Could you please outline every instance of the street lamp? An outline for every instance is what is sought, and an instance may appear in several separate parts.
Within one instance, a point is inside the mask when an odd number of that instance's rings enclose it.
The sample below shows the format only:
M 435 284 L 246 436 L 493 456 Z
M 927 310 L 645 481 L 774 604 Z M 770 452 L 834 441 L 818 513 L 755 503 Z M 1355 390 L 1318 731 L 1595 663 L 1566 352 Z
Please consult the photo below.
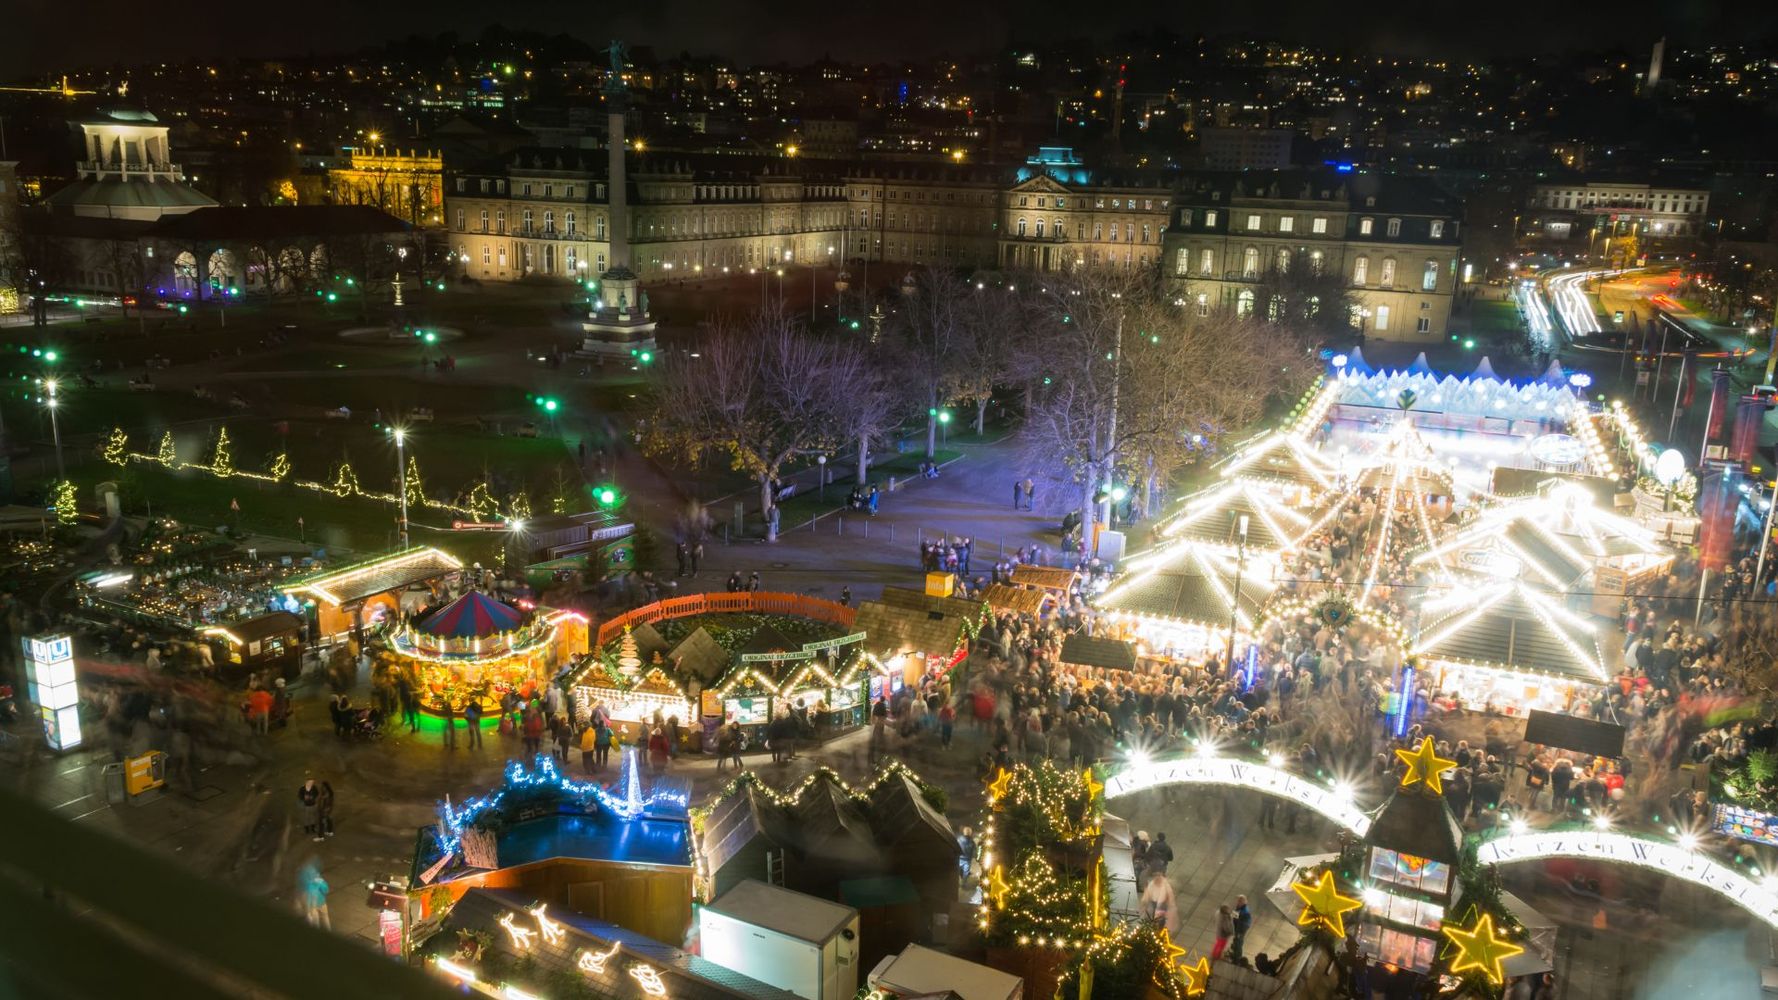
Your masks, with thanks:
M 828 458 L 824 453 L 816 456 L 818 467 L 819 497 L 824 503 L 825 497 L 826 473 L 825 468 Z
M 1225 671 L 1232 671 L 1234 643 L 1239 607 L 1249 525 L 1249 515 L 1241 514 L 1238 521 L 1238 555 L 1231 606 L 1229 629 L 1227 643 L 1227 659 L 1225 663 Z
M 941 410 L 937 415 L 937 419 L 941 429 L 941 442 L 948 442 L 948 425 L 952 419 L 952 414 L 947 410 Z
M 44 386 L 47 391 L 46 404 L 49 412 L 56 458 L 58 482 L 66 480 L 62 447 L 57 416 L 59 401 L 57 392 L 58 388 L 58 381 L 52 377 L 44 381 Z
M 408 548 L 409 540 L 408 506 L 405 477 L 406 467 L 404 449 L 405 429 L 397 427 L 392 430 L 398 454 L 398 492 L 400 500 L 400 512 L 399 535 L 401 548 Z

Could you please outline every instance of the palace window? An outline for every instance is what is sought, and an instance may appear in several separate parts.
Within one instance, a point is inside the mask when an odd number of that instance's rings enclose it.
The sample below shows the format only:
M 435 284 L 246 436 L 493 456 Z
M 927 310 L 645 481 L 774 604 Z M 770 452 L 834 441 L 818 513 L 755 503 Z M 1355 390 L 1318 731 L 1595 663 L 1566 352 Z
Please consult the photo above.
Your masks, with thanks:
M 1359 224 L 1359 231 L 1360 235 L 1371 235 L 1373 231 L 1373 220 L 1369 218 L 1362 218 Z
M 1354 262 L 1353 277 L 1353 283 L 1356 285 L 1364 285 L 1368 278 L 1369 259 L 1365 256 L 1358 256 Z
M 1284 233 L 1290 233 L 1294 231 L 1294 217 L 1290 216 L 1284 216 L 1279 219 L 1279 232 Z
M 1434 260 L 1427 260 L 1423 271 L 1422 288 L 1426 291 L 1432 291 L 1437 288 L 1438 276 L 1438 262 Z
M 1444 220 L 1434 220 L 1429 223 L 1429 236 L 1433 239 L 1438 239 L 1442 238 L 1444 230 Z
M 1212 273 L 1214 268 L 1214 250 L 1206 248 L 1200 251 L 1200 272 L 1207 275 Z
M 1400 235 L 1401 223 L 1401 219 L 1390 219 L 1387 224 L 1386 233 L 1387 237 L 1397 237 Z
M 1324 217 L 1317 217 L 1312 220 L 1311 227 L 1312 234 L 1325 234 L 1327 231 L 1327 219 Z
M 1396 262 L 1393 258 L 1385 258 L 1381 263 L 1379 283 L 1382 287 L 1388 288 L 1393 286 L 1395 276 Z

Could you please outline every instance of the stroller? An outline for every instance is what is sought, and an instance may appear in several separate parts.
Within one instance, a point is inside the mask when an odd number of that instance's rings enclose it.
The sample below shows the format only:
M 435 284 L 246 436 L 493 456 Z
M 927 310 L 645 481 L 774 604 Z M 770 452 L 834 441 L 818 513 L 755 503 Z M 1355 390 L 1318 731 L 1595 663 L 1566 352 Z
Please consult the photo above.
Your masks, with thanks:
M 367 742 L 379 741 L 383 735 L 383 712 L 374 708 L 355 709 L 348 731 L 351 738 Z

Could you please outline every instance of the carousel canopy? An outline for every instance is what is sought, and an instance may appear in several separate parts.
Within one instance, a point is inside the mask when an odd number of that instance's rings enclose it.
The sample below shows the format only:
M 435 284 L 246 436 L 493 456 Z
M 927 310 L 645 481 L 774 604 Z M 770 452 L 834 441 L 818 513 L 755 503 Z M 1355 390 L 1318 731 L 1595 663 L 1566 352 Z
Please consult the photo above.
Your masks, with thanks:
M 517 628 L 523 622 L 523 613 L 480 592 L 471 591 L 422 621 L 419 630 L 436 636 L 458 638 L 482 638 Z

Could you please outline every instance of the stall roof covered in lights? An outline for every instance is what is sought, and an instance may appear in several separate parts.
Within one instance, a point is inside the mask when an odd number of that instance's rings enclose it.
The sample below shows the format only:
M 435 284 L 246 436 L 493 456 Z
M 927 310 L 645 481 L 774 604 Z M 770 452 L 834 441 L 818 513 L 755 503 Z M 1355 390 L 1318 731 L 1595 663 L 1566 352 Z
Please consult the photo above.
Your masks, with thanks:
M 1664 566 L 1673 559 L 1673 552 L 1658 544 L 1649 530 L 1600 506 L 1590 488 L 1560 479 L 1545 482 L 1536 494 L 1507 500 L 1483 510 L 1476 517 L 1415 557 L 1417 564 L 1434 559 L 1483 572 L 1517 576 L 1537 586 L 1565 592 L 1580 587 L 1603 561 L 1641 572 Z
M 385 592 L 428 581 L 461 569 L 461 562 L 449 554 L 431 546 L 400 551 L 341 568 L 297 579 L 282 587 L 286 593 L 311 595 L 318 601 L 335 606 L 349 605 Z
M 528 959 L 535 965 L 534 981 L 485 983 L 498 992 L 503 984 L 519 990 L 495 993 L 501 996 L 543 996 L 547 985 L 560 975 L 578 978 L 600 996 L 636 1000 L 793 1000 L 797 996 L 640 933 L 547 903 L 542 916 L 557 926 L 556 935 L 539 934 L 536 908 L 540 901 L 532 895 L 508 889 L 480 888 L 470 890 L 453 907 L 440 938 L 446 958 L 457 942 L 457 928 L 488 934 L 494 950 L 518 960 Z M 510 928 L 533 932 L 520 944 Z M 470 964 L 452 959 L 457 968 Z
M 1241 446 L 1219 464 L 1220 475 L 1225 478 L 1240 478 L 1320 489 L 1332 488 L 1336 480 L 1336 469 L 1322 454 L 1297 435 L 1273 430 Z
M 1163 540 L 1193 540 L 1234 549 L 1240 544 L 1240 518 L 1248 517 L 1246 546 L 1250 552 L 1257 550 L 1281 550 L 1291 548 L 1315 522 L 1310 513 L 1287 504 L 1258 484 L 1234 480 L 1202 490 L 1183 499 L 1178 510 L 1163 521 L 1156 534 Z
M 1185 542 L 1155 553 L 1158 566 L 1136 569 L 1116 583 L 1095 602 L 1101 609 L 1149 618 L 1194 623 L 1222 629 L 1227 626 L 1235 600 L 1233 583 L 1238 563 L 1235 553 L 1195 542 Z M 1276 588 L 1267 577 L 1270 569 L 1266 560 L 1249 554 L 1241 582 L 1239 620 L 1242 627 L 1251 628 L 1253 620 Z
M 1421 609 L 1425 623 L 1412 651 L 1416 655 L 1449 662 L 1540 672 L 1592 683 L 1605 681 L 1607 673 L 1591 624 L 1564 608 L 1558 598 L 1532 588 L 1519 580 L 1501 580 L 1456 588 L 1440 600 L 1427 602 Z

